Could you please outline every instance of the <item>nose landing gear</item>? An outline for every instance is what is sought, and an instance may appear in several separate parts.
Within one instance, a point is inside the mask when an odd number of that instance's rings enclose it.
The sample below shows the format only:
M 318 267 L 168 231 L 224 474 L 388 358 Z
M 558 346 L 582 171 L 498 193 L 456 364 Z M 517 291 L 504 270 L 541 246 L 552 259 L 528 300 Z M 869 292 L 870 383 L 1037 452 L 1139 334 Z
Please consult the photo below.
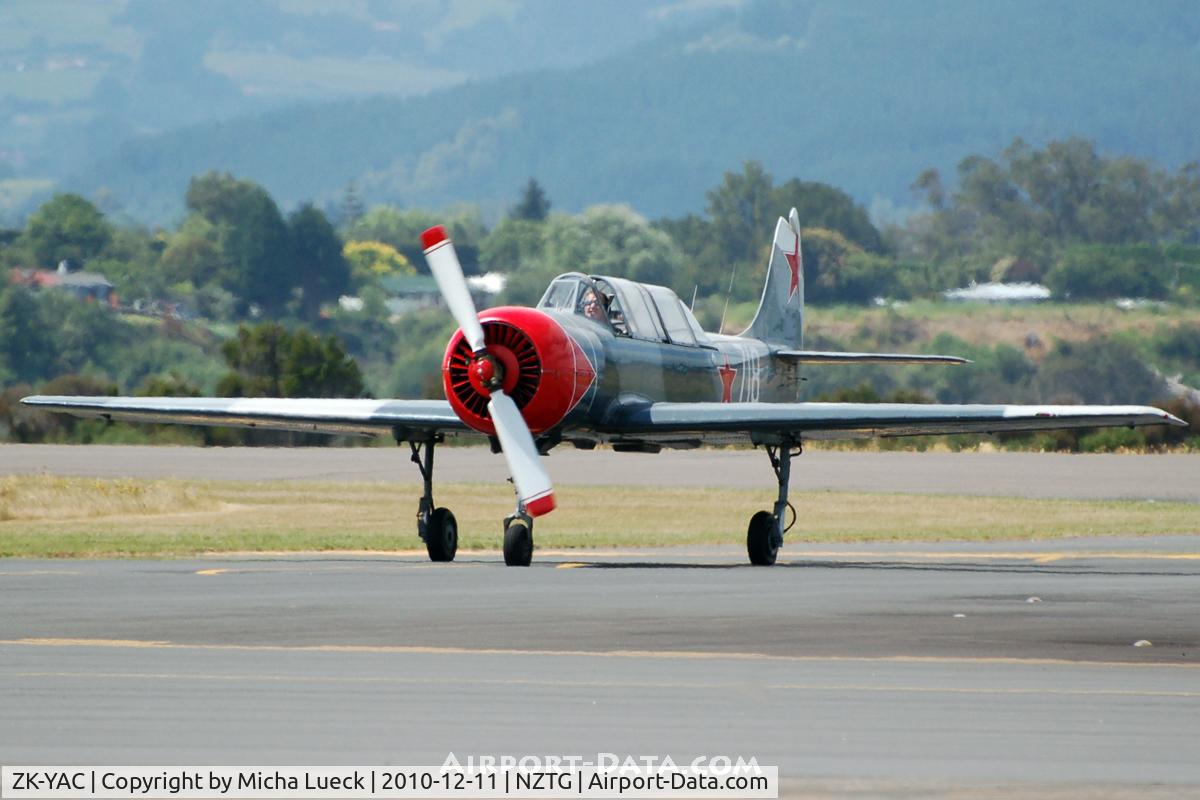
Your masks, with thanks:
M 503 552 L 506 565 L 527 567 L 531 564 L 533 549 L 533 538 L 532 533 L 533 521 L 522 506 L 518 506 L 516 513 L 504 520 L 504 529 Z

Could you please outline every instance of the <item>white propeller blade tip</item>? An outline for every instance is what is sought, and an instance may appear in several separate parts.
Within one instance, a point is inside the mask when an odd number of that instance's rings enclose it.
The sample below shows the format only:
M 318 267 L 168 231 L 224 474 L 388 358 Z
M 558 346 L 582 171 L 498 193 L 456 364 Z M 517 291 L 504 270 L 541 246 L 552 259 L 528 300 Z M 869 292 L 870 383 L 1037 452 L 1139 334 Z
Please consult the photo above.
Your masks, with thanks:
M 548 513 L 552 511 L 556 508 L 556 503 L 553 491 L 551 491 L 532 499 L 524 501 L 526 511 L 532 517 L 537 517 Z
M 436 225 L 422 232 L 421 238 L 424 249 L 426 253 L 450 239 L 449 238 L 443 225 Z

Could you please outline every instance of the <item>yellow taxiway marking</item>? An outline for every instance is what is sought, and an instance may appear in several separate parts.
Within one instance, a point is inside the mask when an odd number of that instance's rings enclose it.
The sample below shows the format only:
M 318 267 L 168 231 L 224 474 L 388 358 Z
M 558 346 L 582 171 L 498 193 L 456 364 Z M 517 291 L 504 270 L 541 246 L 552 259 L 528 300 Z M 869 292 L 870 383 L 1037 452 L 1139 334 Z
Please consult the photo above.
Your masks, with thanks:
M 786 554 L 791 558 L 860 558 L 865 559 L 890 558 L 939 559 L 986 559 L 1021 560 L 1045 563 L 1067 559 L 1143 560 L 1200 560 L 1200 553 L 1127 552 L 1123 551 L 1066 551 L 1058 552 L 1036 551 L 986 551 L 972 552 L 950 551 L 791 551 Z
M 210 568 L 198 570 L 192 574 L 203 576 L 270 573 L 274 574 L 293 573 L 309 573 L 320 572 L 324 573 L 361 571 L 364 567 L 377 568 L 383 565 L 372 562 L 363 562 L 359 564 L 331 564 L 318 561 L 280 564 L 268 562 L 245 562 L 245 566 L 221 568 Z M 484 567 L 482 563 L 461 562 L 453 565 L 423 561 L 413 561 L 404 563 L 406 569 L 453 569 L 457 570 Z
M 390 645 L 295 645 L 180 643 L 156 640 L 87 639 L 68 638 L 26 638 L 0 641 L 0 646 L 55 647 L 264 652 L 418 655 L 478 655 L 671 660 L 725 660 L 793 663 L 881 663 L 1065 666 L 1092 666 L 1189 669 L 1200 669 L 1200 664 L 1099 661 L 1080 661 L 1046 658 L 887 655 L 883 656 L 811 656 L 740 652 L 621 650 L 547 650 L 508 648 L 476 648 L 456 646 Z
M 222 682 L 258 681 L 276 683 L 323 684 L 456 685 L 553 687 L 584 689 L 607 688 L 718 690 L 729 688 L 734 682 L 690 681 L 598 681 L 593 680 L 500 678 L 415 676 L 329 676 L 238 673 L 108 672 L 60 671 L 16 671 L 0 673 L 4 678 L 73 678 L 151 680 L 188 680 Z M 1003 687 L 999 686 L 956 687 L 847 683 L 766 682 L 758 685 L 761 689 L 781 691 L 860 692 L 887 692 L 933 694 L 1033 695 L 1200 698 L 1200 691 L 1168 690 Z
M 74 570 L 40 570 L 18 571 L 4 571 L 0 570 L 0 576 L 11 577 L 34 576 L 71 576 L 84 574 L 82 571 Z
M 1200 553 L 1129 552 L 1121 551 L 1063 551 L 1057 552 L 1035 551 L 983 551 L 975 552 L 953 551 L 882 551 L 788 550 L 778 564 L 793 565 L 809 560 L 835 559 L 853 563 L 871 564 L 880 561 L 1004 561 L 1049 564 L 1065 560 L 1170 561 L 1200 561 Z M 556 565 L 557 568 L 585 568 L 610 563 L 607 559 L 633 555 L 628 553 L 612 553 L 591 552 L 573 554 L 595 559 L 589 562 L 566 562 Z M 694 563 L 705 565 L 735 565 L 705 553 L 702 560 Z M 643 554 L 647 558 L 670 558 L 671 553 L 652 552 Z M 683 555 L 692 556 L 697 554 L 689 553 Z
M 969 551 L 905 550 L 888 551 L 844 550 L 789 550 L 780 564 L 793 564 L 807 560 L 831 559 L 867 563 L 880 560 L 949 561 L 1007 561 L 1048 564 L 1064 560 L 1175 561 L 1200 561 L 1200 553 L 1184 552 L 1106 551 Z M 436 569 L 480 568 L 490 566 L 490 562 L 465 561 L 451 565 L 406 558 L 399 562 L 384 562 L 378 558 L 383 555 L 406 556 L 410 553 L 386 553 L 346 551 L 324 555 L 363 556 L 362 562 L 330 564 L 318 558 L 281 564 L 265 559 L 248 558 L 233 567 L 216 567 L 197 570 L 194 574 L 205 576 L 262 572 L 352 571 L 365 565 Z M 586 550 L 538 550 L 539 557 L 556 557 L 586 558 L 590 561 L 572 560 L 546 564 L 558 569 L 580 569 L 607 563 L 614 559 L 636 557 L 668 560 L 674 555 L 690 558 L 701 558 L 695 563 L 707 565 L 738 565 L 710 552 L 685 551 L 678 553 L 672 551 Z M 496 551 L 460 551 L 460 555 L 496 555 Z M 311 554 L 279 553 L 274 557 L 306 556 Z
M 209 560 L 240 559 L 267 559 L 281 557 L 293 557 L 310 558 L 317 562 L 323 557 L 361 557 L 365 559 L 383 560 L 399 558 L 425 559 L 428 551 L 422 549 L 378 550 L 354 549 L 306 550 L 264 550 L 210 551 L 198 554 L 197 558 Z M 588 548 L 538 548 L 537 553 L 541 556 L 597 556 L 630 557 L 640 555 L 638 550 L 607 548 L 592 549 Z M 503 551 L 495 548 L 460 548 L 456 551 L 459 556 L 489 556 L 498 555 Z

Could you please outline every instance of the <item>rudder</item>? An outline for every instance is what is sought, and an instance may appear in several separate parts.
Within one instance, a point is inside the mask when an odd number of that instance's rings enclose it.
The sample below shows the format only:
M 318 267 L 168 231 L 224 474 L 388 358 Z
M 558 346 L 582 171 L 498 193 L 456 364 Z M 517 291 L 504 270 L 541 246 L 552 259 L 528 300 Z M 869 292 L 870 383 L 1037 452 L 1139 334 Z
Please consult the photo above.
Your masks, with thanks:
M 803 346 L 804 285 L 799 222 L 797 210 L 792 207 L 788 219 L 779 218 L 775 231 L 763 293 L 754 320 L 740 336 L 759 339 L 770 344 L 790 348 L 798 348 Z

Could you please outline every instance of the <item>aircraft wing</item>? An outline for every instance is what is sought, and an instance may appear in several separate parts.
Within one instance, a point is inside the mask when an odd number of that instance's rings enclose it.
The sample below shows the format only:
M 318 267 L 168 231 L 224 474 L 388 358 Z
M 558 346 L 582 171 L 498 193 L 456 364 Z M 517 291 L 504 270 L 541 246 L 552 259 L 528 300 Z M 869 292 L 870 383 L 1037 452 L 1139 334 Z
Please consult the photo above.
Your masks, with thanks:
M 784 350 L 774 351 L 774 356 L 791 362 L 809 364 L 860 364 L 865 363 L 886 364 L 970 364 L 970 360 L 961 357 L 940 355 L 879 353 Z
M 305 399 L 75 396 L 30 396 L 20 401 L 25 405 L 49 411 L 69 413 L 75 416 L 148 423 L 238 427 L 333 434 L 378 435 L 400 428 L 403 432 L 472 434 L 445 400 Z
M 1187 423 L 1159 409 L 1145 406 L 1049 406 L 820 403 L 661 403 L 628 404 L 622 407 L 597 431 L 609 439 L 659 442 L 667 446 L 692 446 L 704 442 L 741 442 L 764 437 L 795 436 L 806 439 L 838 439 L 962 433 L 1051 430 L 1063 428 Z M 131 422 L 239 427 L 333 434 L 376 435 L 389 432 L 473 434 L 444 400 L 416 400 L 33 396 L 22 399 L 23 405 L 77 416 Z
M 844 403 L 649 403 L 624 406 L 600 432 L 615 440 L 640 440 L 678 446 L 704 442 L 764 441 L 776 437 L 797 437 L 803 439 L 837 439 L 966 433 L 986 433 L 1047 430 L 1078 427 L 1123 426 L 1158 424 L 1185 425 L 1181 420 L 1157 408 L 1142 406 L 978 405 Z

